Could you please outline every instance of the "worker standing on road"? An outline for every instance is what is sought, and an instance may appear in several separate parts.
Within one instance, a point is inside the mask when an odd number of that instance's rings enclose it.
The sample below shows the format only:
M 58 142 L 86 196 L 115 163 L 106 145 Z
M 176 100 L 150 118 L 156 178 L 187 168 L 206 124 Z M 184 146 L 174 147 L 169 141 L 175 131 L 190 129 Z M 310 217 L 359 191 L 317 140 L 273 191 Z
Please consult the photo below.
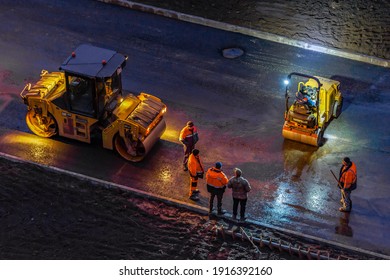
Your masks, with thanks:
M 234 170 L 234 175 L 233 177 L 229 179 L 229 181 L 227 185 L 228 188 L 232 189 L 233 203 L 233 214 L 232 218 L 237 220 L 237 214 L 238 206 L 240 203 L 240 221 L 245 221 L 245 214 L 246 206 L 248 195 L 247 193 L 251 190 L 251 187 L 249 183 L 246 179 L 241 176 L 242 175 L 242 171 L 240 169 L 236 168 Z
M 190 178 L 190 185 L 189 198 L 193 200 L 199 200 L 199 190 L 197 187 L 198 182 L 198 178 L 203 178 L 204 174 L 204 169 L 199 155 L 199 151 L 198 149 L 194 149 L 190 155 L 188 161 L 188 167 Z
M 188 121 L 185 127 L 181 130 L 179 138 L 179 141 L 183 144 L 184 150 L 183 168 L 185 172 L 186 171 L 188 170 L 188 158 L 194 148 L 195 150 L 195 145 L 198 141 L 199 140 L 197 127 L 196 128 L 194 124 L 192 121 Z
M 338 211 L 346 212 L 350 212 L 352 208 L 351 194 L 352 193 L 350 192 L 356 188 L 357 180 L 357 174 L 356 165 L 352 162 L 351 161 L 349 157 L 345 157 L 342 162 L 342 166 L 340 170 L 339 178 L 341 194 L 341 198 L 340 202 L 344 205 L 338 209 L 340 210 Z
M 220 162 L 216 162 L 215 167 L 209 168 L 206 174 L 207 189 L 210 194 L 209 207 L 209 214 L 211 214 L 213 210 L 213 204 L 215 196 L 217 196 L 217 205 L 218 215 L 222 215 L 226 212 L 222 208 L 222 201 L 228 179 L 227 177 L 221 169 L 223 164 Z

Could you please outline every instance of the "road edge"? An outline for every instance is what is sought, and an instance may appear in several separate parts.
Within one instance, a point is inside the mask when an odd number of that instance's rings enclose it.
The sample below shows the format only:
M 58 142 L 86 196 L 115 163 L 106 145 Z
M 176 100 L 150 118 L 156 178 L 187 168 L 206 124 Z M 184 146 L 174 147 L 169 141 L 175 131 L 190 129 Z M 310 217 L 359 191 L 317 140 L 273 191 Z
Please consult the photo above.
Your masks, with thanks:
M 0 157 L 7 160 L 19 163 L 25 163 L 34 165 L 47 170 L 72 176 L 84 180 L 88 180 L 97 184 L 100 184 L 108 188 L 116 188 L 131 192 L 133 194 L 138 197 L 145 198 L 165 203 L 172 206 L 180 207 L 199 214 L 207 216 L 208 214 L 208 208 L 193 204 L 182 201 L 147 192 L 127 186 L 103 180 L 96 178 L 71 171 L 48 165 L 43 164 L 28 160 L 23 159 L 19 157 L 0 152 Z M 309 240 L 311 240 L 357 253 L 377 258 L 390 260 L 390 256 L 375 252 L 370 251 L 336 242 L 290 230 L 271 225 L 265 224 L 253 219 L 249 218 L 246 222 L 268 229 L 291 235 Z M 224 218 L 229 220 L 226 216 Z

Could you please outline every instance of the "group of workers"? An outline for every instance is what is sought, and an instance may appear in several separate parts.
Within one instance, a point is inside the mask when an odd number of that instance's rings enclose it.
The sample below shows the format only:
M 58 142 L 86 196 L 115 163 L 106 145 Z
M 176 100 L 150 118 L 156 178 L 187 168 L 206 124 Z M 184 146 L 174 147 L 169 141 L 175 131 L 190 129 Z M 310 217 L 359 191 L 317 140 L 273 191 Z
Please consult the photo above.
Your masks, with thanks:
M 180 132 L 179 140 L 183 145 L 184 149 L 183 170 L 189 172 L 190 178 L 190 183 L 189 198 L 195 201 L 199 200 L 198 178 L 203 178 L 205 173 L 207 190 L 210 194 L 209 203 L 209 215 L 213 212 L 215 196 L 217 199 L 217 214 L 222 216 L 225 212 L 222 208 L 222 199 L 226 188 L 232 189 L 233 203 L 233 219 L 237 219 L 238 207 L 240 204 L 240 220 L 243 221 L 246 219 L 245 212 L 248 195 L 247 194 L 251 189 L 250 183 L 246 179 L 242 177 L 242 171 L 238 168 L 234 168 L 232 177 L 229 180 L 226 175 L 222 170 L 222 162 L 216 162 L 214 166 L 209 168 L 206 172 L 202 163 L 199 150 L 194 147 L 199 139 L 198 130 L 192 121 L 188 121 L 186 125 Z M 351 191 L 356 188 L 357 180 L 356 164 L 351 161 L 349 157 L 345 157 L 342 161 L 342 165 L 339 174 L 338 183 L 341 193 L 341 201 L 342 205 L 338 210 L 342 212 L 350 212 L 352 208 Z
M 240 221 L 245 221 L 245 214 L 247 198 L 247 194 L 251 189 L 249 182 L 244 178 L 242 176 L 242 172 L 238 167 L 233 170 L 234 175 L 229 180 L 226 175 L 222 170 L 222 162 L 217 162 L 205 172 L 201 159 L 199 150 L 195 148 L 195 145 L 199 139 L 197 129 L 192 121 L 188 121 L 185 127 L 181 131 L 179 138 L 180 141 L 183 145 L 184 150 L 183 169 L 189 172 L 190 178 L 190 183 L 189 198 L 195 201 L 199 200 L 198 178 L 206 177 L 207 190 L 210 194 L 209 201 L 209 214 L 212 214 L 214 209 L 214 200 L 217 199 L 217 215 L 223 215 L 226 211 L 222 207 L 223 196 L 226 188 L 232 189 L 233 205 L 233 219 L 237 219 L 238 210 L 238 206 L 240 206 Z

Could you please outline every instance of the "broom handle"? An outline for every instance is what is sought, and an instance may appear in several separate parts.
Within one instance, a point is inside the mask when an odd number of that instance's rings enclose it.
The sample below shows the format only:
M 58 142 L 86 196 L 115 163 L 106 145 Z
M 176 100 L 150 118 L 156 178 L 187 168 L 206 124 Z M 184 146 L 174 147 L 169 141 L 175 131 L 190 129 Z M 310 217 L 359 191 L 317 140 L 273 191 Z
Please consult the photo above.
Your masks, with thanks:
M 337 182 L 338 184 L 338 186 L 341 190 L 343 188 L 340 183 L 336 176 L 332 170 L 330 170 L 330 171 Z

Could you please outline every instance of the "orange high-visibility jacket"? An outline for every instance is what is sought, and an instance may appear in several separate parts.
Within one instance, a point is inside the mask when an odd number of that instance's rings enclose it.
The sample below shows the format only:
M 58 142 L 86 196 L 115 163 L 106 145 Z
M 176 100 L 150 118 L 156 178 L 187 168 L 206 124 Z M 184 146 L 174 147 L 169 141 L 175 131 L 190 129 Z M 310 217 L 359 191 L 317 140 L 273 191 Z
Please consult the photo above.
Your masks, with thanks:
M 197 142 L 198 138 L 198 132 L 196 127 L 194 126 L 190 127 L 186 126 L 181 130 L 179 138 L 179 141 L 185 144 L 193 143 L 194 144 Z
M 188 160 L 188 169 L 191 176 L 194 177 L 196 176 L 198 172 L 204 172 L 204 169 L 199 155 L 197 156 L 193 156 L 195 155 L 191 153 Z
M 221 188 L 227 184 L 228 183 L 228 179 L 226 175 L 221 170 L 214 167 L 210 168 L 209 168 L 206 174 L 206 181 L 207 185 L 217 188 Z
M 351 186 L 351 184 L 355 183 L 357 178 L 357 175 L 356 166 L 352 161 L 352 164 L 350 168 L 345 172 L 343 172 L 347 167 L 345 166 L 342 168 L 342 175 L 340 179 L 340 182 L 344 183 L 344 188 L 349 189 Z

